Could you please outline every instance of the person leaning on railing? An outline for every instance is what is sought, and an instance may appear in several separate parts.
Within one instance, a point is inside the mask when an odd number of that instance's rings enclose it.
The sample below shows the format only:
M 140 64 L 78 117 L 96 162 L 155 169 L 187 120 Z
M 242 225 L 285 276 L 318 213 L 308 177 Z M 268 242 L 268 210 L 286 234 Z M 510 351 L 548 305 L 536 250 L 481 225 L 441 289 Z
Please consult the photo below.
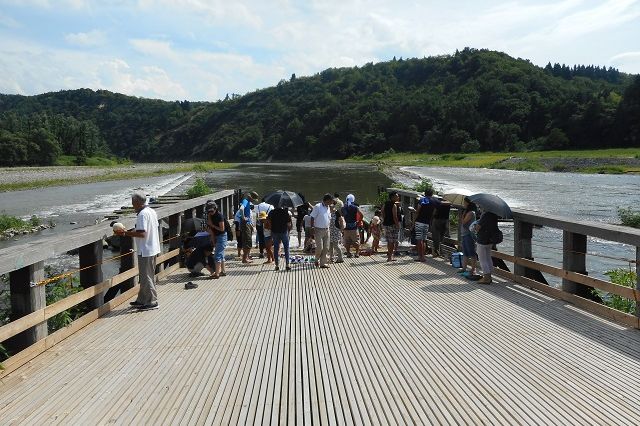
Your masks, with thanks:
M 499 232 L 498 223 L 498 217 L 496 214 L 487 211 L 482 213 L 482 216 L 475 226 L 475 229 L 477 233 L 477 252 L 483 273 L 482 278 L 477 282 L 480 284 L 490 284 L 492 281 L 492 274 L 493 264 L 491 254 L 492 247 L 494 243 L 491 239 Z
M 119 230 L 114 231 L 117 235 L 136 238 L 140 239 L 137 245 L 138 264 L 140 287 L 136 301 L 129 303 L 133 306 L 141 310 L 150 309 L 158 307 L 157 294 L 155 282 L 156 255 L 161 252 L 160 246 L 158 220 L 155 211 L 146 204 L 146 195 L 142 193 L 136 192 L 132 196 L 132 205 L 137 214 L 135 229 L 131 231 Z

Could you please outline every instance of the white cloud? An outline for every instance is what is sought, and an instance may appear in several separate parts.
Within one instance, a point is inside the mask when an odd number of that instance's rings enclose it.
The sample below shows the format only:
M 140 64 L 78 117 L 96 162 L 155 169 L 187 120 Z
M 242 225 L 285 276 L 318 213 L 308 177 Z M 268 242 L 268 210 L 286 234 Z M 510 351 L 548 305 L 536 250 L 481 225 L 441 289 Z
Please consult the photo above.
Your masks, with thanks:
M 159 8 L 175 10 L 178 13 L 187 13 L 202 18 L 211 23 L 235 25 L 245 25 L 252 28 L 260 28 L 263 22 L 261 15 L 257 11 L 265 7 L 263 2 L 217 0 L 138 0 L 138 6 L 145 11 L 154 10 Z
M 6 28 L 13 29 L 20 28 L 21 24 L 16 20 L 9 16 L 4 15 L 0 13 L 0 27 L 4 27 Z
M 64 38 L 68 43 L 79 46 L 87 47 L 104 45 L 107 41 L 106 35 L 103 31 L 97 30 L 93 30 L 89 32 L 72 33 L 66 34 Z
M 608 63 L 612 66 L 624 72 L 636 74 L 640 74 L 640 51 L 634 51 L 630 52 L 626 52 L 616 55 L 609 59 Z

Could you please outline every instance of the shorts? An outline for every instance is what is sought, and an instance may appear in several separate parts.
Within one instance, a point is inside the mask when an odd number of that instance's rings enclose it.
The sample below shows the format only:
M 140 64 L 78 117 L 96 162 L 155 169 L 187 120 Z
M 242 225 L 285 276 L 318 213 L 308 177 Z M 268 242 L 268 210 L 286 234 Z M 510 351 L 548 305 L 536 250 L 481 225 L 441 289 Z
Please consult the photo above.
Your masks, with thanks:
M 247 223 L 242 224 L 242 231 L 241 236 L 242 234 L 242 241 L 241 239 L 243 249 L 251 249 L 252 245 L 252 238 L 253 228 L 251 224 L 247 222 Z
M 216 263 L 224 262 L 225 249 L 227 245 L 227 236 L 225 232 L 221 234 L 216 236 L 215 242 L 215 246 L 214 257 Z
M 415 239 L 421 241 L 425 241 L 428 239 L 428 235 L 429 225 L 425 223 L 417 222 L 415 222 Z
M 399 232 L 399 225 L 392 225 L 390 226 L 384 226 L 384 230 L 386 239 L 388 243 L 396 243 L 398 242 Z
M 462 247 L 463 255 L 467 257 L 476 257 L 477 255 L 475 242 L 472 237 L 469 233 L 469 235 L 464 235 L 462 238 Z
M 356 246 L 360 245 L 359 244 L 359 237 L 358 230 L 344 230 L 343 237 L 343 243 L 345 247 Z

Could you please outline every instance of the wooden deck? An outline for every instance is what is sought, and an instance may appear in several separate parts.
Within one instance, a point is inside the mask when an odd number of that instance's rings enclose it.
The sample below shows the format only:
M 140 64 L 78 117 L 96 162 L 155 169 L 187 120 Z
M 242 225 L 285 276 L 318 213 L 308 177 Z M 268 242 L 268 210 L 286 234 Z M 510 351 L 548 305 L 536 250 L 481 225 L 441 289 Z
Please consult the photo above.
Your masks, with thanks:
M 492 286 L 481 286 L 458 277 L 447 263 L 431 260 L 425 265 L 404 257 L 392 264 L 377 256 L 349 260 L 326 271 L 296 264 L 293 272 L 276 272 L 257 262 L 247 267 L 228 261 L 229 276 L 218 280 L 196 279 L 199 289 L 183 290 L 188 277 L 183 269 L 159 285 L 160 309 L 139 313 L 123 305 L 4 378 L 0 386 L 0 424 L 257 424 L 582 424 L 640 424 L 640 333 L 590 315 L 568 305 L 500 279 Z

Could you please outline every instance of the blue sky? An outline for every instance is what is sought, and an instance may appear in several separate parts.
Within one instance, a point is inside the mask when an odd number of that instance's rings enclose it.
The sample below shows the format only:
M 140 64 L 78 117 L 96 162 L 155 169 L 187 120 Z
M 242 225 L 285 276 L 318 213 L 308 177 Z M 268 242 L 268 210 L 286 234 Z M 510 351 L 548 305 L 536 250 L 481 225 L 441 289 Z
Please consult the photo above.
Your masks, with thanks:
M 217 100 L 229 93 L 239 94 L 274 85 L 294 73 L 298 76 L 310 75 L 330 67 L 352 66 L 388 60 L 394 57 L 419 57 L 451 53 L 466 46 L 503 51 L 542 66 L 549 62 L 614 66 L 625 72 L 640 74 L 640 0 L 444 1 L 312 0 L 304 1 L 282 0 L 0 0 L 0 93 L 31 95 L 55 90 L 81 88 L 104 89 L 136 96 L 174 100 Z

